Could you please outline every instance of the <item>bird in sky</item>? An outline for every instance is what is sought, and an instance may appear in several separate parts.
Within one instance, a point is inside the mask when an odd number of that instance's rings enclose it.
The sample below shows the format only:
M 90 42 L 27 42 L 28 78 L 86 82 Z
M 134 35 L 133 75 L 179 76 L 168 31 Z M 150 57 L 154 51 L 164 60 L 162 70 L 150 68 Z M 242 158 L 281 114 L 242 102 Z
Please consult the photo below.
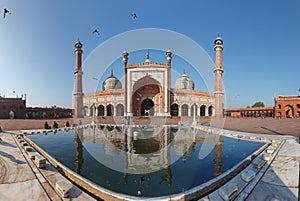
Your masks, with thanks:
M 134 19 L 138 18 L 139 17 L 135 14 L 137 13 L 132 13 L 131 15 L 133 18 Z
M 99 35 L 101 34 L 99 32 L 96 28 L 92 33 L 92 34 L 96 34 L 95 33 Z
M 4 13 L 3 18 L 7 17 L 6 16 L 6 14 L 11 14 L 11 12 L 5 8 L 4 9 Z

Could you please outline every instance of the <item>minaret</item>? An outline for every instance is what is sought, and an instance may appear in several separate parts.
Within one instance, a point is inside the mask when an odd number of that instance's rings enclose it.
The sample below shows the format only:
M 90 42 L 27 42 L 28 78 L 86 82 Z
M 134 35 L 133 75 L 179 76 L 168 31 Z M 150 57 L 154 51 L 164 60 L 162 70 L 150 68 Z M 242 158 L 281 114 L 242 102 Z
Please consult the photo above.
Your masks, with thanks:
M 215 99 L 215 117 L 219 118 L 223 117 L 223 94 L 224 94 L 222 90 L 222 75 L 223 71 L 222 66 L 222 57 L 223 45 L 222 47 L 223 42 L 220 36 L 219 36 L 215 39 L 214 44 L 215 42 L 215 46 L 214 48 L 216 56 L 215 69 L 214 71 L 215 75 L 215 89 L 214 93 Z
M 83 52 L 81 48 L 82 48 L 82 43 L 78 40 L 75 44 L 75 50 L 74 52 L 76 56 L 76 66 L 74 74 L 75 78 L 74 98 L 74 117 L 77 118 L 83 118 L 83 101 L 82 82 L 82 54 Z
M 171 85 L 171 65 L 172 57 L 172 53 L 170 49 L 168 49 L 166 53 L 166 58 L 169 66 L 167 78 L 168 79 L 167 82 L 168 82 L 167 85 L 168 88 L 166 89 L 167 91 L 167 112 L 168 116 L 171 116 L 170 107 L 171 109 L 171 95 L 170 91 Z
M 130 101 L 128 101 L 127 89 L 128 85 L 127 80 L 127 70 L 128 54 L 126 50 L 124 50 L 122 55 L 123 55 L 124 72 L 124 82 L 125 88 L 124 86 L 125 91 L 125 95 L 124 99 L 125 97 L 124 104 L 125 102 L 124 107 L 124 116 L 126 116 L 127 118 L 128 114 L 129 113 L 131 112 L 129 111 L 128 110 L 128 106 L 127 108 L 128 102 L 130 105 Z

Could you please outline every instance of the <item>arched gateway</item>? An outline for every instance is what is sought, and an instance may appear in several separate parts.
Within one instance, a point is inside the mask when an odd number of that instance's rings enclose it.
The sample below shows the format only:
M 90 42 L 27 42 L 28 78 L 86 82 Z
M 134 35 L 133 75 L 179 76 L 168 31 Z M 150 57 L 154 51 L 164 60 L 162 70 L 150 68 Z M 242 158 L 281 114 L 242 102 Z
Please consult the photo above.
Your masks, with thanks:
M 147 58 L 144 63 L 127 64 L 127 60 L 128 52 L 123 52 L 124 70 L 125 76 L 124 81 L 125 85 L 124 110 L 124 116 L 170 116 L 170 72 L 172 53 L 169 51 L 166 52 L 167 58 L 168 63 L 161 63 L 151 62 L 148 53 Z
M 132 105 L 132 109 L 131 111 L 134 116 L 153 116 L 157 114 L 159 114 L 162 109 L 162 104 L 163 104 L 161 100 L 162 94 L 163 96 L 161 86 L 159 82 L 148 75 L 146 75 L 139 80 L 134 83 L 133 88 L 133 94 L 131 99 Z

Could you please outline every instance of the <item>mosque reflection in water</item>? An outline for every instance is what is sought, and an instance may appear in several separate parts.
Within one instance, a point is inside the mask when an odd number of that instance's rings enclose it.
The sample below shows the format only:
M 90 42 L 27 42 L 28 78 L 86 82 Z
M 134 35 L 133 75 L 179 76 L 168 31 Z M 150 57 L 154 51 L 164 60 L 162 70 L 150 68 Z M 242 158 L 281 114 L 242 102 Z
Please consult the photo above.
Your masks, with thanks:
M 108 157 L 117 159 L 121 156 L 122 160 L 118 161 L 119 172 L 124 172 L 123 179 L 123 184 L 127 183 L 128 174 L 140 174 L 140 184 L 150 182 L 151 178 L 151 174 L 159 172 L 162 174 L 160 184 L 167 183 L 169 187 L 172 183 L 172 177 L 171 164 L 177 160 L 182 160 L 184 164 L 192 154 L 196 151 L 195 146 L 201 144 L 210 144 L 214 147 L 207 151 L 214 151 L 213 168 L 213 172 L 214 178 L 222 173 L 222 136 L 204 133 L 204 132 L 187 127 L 132 127 L 110 126 L 97 125 L 75 129 L 75 136 L 74 136 L 76 151 L 75 170 L 80 175 L 84 161 L 83 152 L 83 143 L 86 144 L 92 143 L 102 145 L 102 150 L 97 150 Z M 201 157 L 199 152 L 199 157 Z

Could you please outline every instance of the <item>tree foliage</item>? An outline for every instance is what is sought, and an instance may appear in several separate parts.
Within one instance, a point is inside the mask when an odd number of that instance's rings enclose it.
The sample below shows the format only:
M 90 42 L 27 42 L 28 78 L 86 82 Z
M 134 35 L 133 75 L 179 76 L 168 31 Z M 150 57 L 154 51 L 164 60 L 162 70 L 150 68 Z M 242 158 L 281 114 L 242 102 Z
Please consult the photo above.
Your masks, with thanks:
M 252 106 L 252 108 L 257 107 L 265 107 L 264 103 L 262 102 L 255 102 Z

